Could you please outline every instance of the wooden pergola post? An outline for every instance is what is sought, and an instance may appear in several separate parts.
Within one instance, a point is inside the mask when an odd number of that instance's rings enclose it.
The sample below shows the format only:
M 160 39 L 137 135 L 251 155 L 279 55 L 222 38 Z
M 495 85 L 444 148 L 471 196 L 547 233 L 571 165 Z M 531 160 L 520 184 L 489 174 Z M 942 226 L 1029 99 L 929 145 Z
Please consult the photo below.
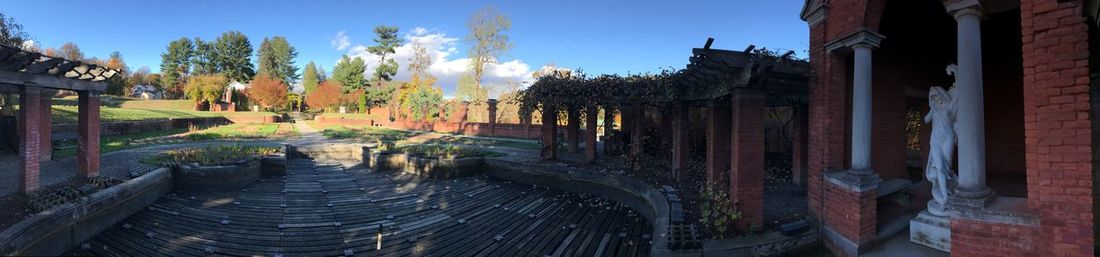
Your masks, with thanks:
M 598 110 L 597 105 L 589 105 L 586 107 L 585 128 L 585 161 L 588 163 L 594 163 L 597 158 L 597 122 Z

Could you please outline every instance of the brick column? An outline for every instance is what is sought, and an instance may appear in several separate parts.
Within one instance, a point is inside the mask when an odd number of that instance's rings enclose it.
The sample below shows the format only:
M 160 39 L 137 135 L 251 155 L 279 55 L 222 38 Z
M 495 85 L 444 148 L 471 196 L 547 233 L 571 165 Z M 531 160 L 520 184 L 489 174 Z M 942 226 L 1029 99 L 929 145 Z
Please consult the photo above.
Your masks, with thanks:
M 645 128 L 644 124 L 645 114 L 644 108 L 641 103 L 634 103 L 631 107 L 631 120 L 626 122 L 632 123 L 631 128 L 632 130 L 631 135 L 630 154 L 632 161 L 632 166 L 635 171 L 640 170 L 641 166 L 640 159 L 644 150 L 644 144 L 643 139 Z
M 673 177 L 677 180 L 681 180 L 686 174 L 690 157 L 689 152 L 691 143 L 688 136 L 689 130 L 689 110 L 686 104 L 682 102 L 675 102 L 672 108 L 671 114 L 672 152 L 672 165 Z
M 52 96 L 57 90 L 42 90 L 42 97 L 40 98 L 41 106 L 39 113 L 40 115 L 40 125 L 39 130 L 41 131 L 39 144 L 41 151 L 40 153 L 41 161 L 48 161 L 52 159 Z
M 808 140 L 809 135 L 808 130 L 808 108 L 805 106 L 800 106 L 795 109 L 793 120 L 794 132 L 792 135 L 792 153 L 791 168 L 792 182 L 797 185 L 804 185 L 807 178 L 808 162 L 807 158 L 808 154 Z
M 590 105 L 586 107 L 585 128 L 584 139 L 585 137 L 585 161 L 588 163 L 594 163 L 597 158 L 597 125 L 598 109 L 596 105 Z
M 628 105 L 624 105 L 620 111 L 620 122 L 621 120 L 620 129 L 620 138 L 621 140 L 619 149 L 625 153 L 630 145 L 631 143 L 631 137 L 633 130 L 634 123 L 633 122 L 633 108 Z
M 498 99 L 488 99 L 487 104 L 488 109 L 488 113 L 489 135 L 494 136 L 496 135 L 495 130 L 497 122 L 497 109 Z
M 844 172 L 835 172 L 827 175 L 827 181 L 825 187 L 824 211 L 823 215 L 825 231 L 823 241 L 826 247 L 839 256 L 857 256 L 870 248 L 874 241 L 877 231 L 877 184 L 873 187 L 852 187 L 850 183 L 837 181 L 829 175 L 838 174 Z
M 78 173 L 80 177 L 92 177 L 97 175 L 100 167 L 100 125 L 100 101 L 98 92 L 84 91 L 80 91 L 78 101 L 78 131 L 79 137 L 78 142 L 77 163 Z
M 750 89 L 737 89 L 732 96 L 731 106 L 732 128 L 730 132 L 731 142 L 730 182 L 729 182 L 731 197 L 735 199 L 743 216 L 738 220 L 737 224 L 741 229 L 760 228 L 763 223 L 764 156 L 765 148 L 764 143 L 765 133 L 764 129 L 765 105 L 765 97 L 764 92 Z
M 544 160 L 556 160 L 556 144 L 555 140 L 556 136 L 557 118 L 557 111 L 552 109 L 543 108 L 542 118 L 541 139 L 542 145 L 540 151 L 540 157 Z
M 34 87 L 24 86 L 20 88 L 20 108 L 18 114 L 20 119 L 17 123 L 19 135 L 19 157 L 20 165 L 19 186 L 22 192 L 28 193 L 37 190 L 39 186 L 40 158 L 41 150 L 40 140 L 41 134 L 41 116 L 39 113 L 42 107 L 41 94 L 41 89 Z
M 568 106 L 567 109 L 567 122 L 565 134 L 567 146 L 567 151 L 570 153 L 578 153 L 580 140 L 579 136 L 580 124 L 579 109 L 575 106 Z
M 613 151 L 618 142 L 613 139 L 619 137 L 614 133 L 615 115 L 614 107 L 610 105 L 604 105 L 604 128 L 605 142 L 603 152 L 604 155 L 610 155 Z
M 718 176 L 722 176 L 729 170 L 730 160 L 730 136 L 731 114 L 728 104 L 723 104 L 717 103 L 714 105 L 706 108 L 706 182 L 717 182 Z

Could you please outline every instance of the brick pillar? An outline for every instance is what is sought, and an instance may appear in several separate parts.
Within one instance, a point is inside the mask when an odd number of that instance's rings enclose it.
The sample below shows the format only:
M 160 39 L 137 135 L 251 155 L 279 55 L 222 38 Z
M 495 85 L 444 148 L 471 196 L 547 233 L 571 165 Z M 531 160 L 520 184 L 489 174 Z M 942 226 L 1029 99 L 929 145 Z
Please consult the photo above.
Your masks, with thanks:
M 732 95 L 731 108 L 732 118 L 730 134 L 731 139 L 730 186 L 731 197 L 736 201 L 743 216 L 738 220 L 737 225 L 740 229 L 761 228 L 763 221 L 763 206 L 765 142 L 764 120 L 765 116 L 765 96 L 763 91 L 747 89 L 739 89 Z
M 556 144 L 555 140 L 556 136 L 557 118 L 557 111 L 552 109 L 547 109 L 544 107 L 542 115 L 542 119 L 541 140 L 542 144 L 540 152 L 540 157 L 544 160 L 556 160 Z
M 588 163 L 594 163 L 597 158 L 597 125 L 598 109 L 596 105 L 590 105 L 586 107 L 585 128 L 584 136 L 585 140 L 585 161 Z
M 467 122 L 468 118 L 468 108 L 470 103 L 467 101 L 460 102 L 458 113 L 457 111 L 456 116 L 451 118 L 452 122 L 465 123 Z
M 579 136 L 580 124 L 580 112 L 576 106 L 568 106 L 567 109 L 567 122 L 565 134 L 567 146 L 567 151 L 570 153 L 578 153 L 580 140 Z
M 20 88 L 20 108 L 18 114 L 20 119 L 17 123 L 19 135 L 19 154 L 20 168 L 19 185 L 22 192 L 28 193 L 37 190 L 39 186 L 40 158 L 41 150 L 40 140 L 41 134 L 41 114 L 39 114 L 42 107 L 41 95 L 41 89 L 34 87 L 24 86 Z
M 41 131 L 39 145 L 40 143 L 40 153 L 41 161 L 48 161 L 52 159 L 52 95 L 57 91 L 53 90 L 42 90 L 42 97 L 40 98 L 41 108 L 39 112 L 40 116 L 40 125 L 39 130 Z
M 791 168 L 792 182 L 797 185 L 804 185 L 807 177 L 808 162 L 807 158 L 808 154 L 808 140 L 809 135 L 808 130 L 808 109 L 804 106 L 800 106 L 795 109 L 793 119 L 794 133 L 792 133 L 792 153 Z
M 614 108 L 610 105 L 604 105 L 604 127 L 605 143 L 603 151 L 603 155 L 610 155 L 613 151 L 617 144 L 617 143 L 614 139 L 619 137 L 614 132 L 615 117 L 615 113 Z
M 689 110 L 686 104 L 682 102 L 675 102 L 672 108 L 671 115 L 672 151 L 672 165 L 673 177 L 677 180 L 681 180 L 686 174 L 690 157 L 689 153 L 691 144 L 688 134 L 690 129 L 689 122 Z
M 495 130 L 497 123 L 497 109 L 498 99 L 488 99 L 487 104 L 488 112 L 489 136 L 496 136 Z
M 639 103 L 634 103 L 631 107 L 631 120 L 626 122 L 632 123 L 631 127 L 632 131 L 631 134 L 630 155 L 633 162 L 632 166 L 635 171 L 640 170 L 641 166 L 640 160 L 644 150 L 644 144 L 643 139 L 645 128 L 645 111 L 644 113 L 645 108 Z
M 728 104 L 716 104 L 706 108 L 706 182 L 717 182 L 718 176 L 725 173 L 729 170 L 730 160 L 730 137 L 731 113 Z
M 633 108 L 628 105 L 624 105 L 620 113 L 621 117 L 620 122 L 620 138 L 621 140 L 619 149 L 625 152 L 629 147 L 631 143 L 631 137 L 633 130 L 634 123 L 633 122 Z
M 80 91 L 78 101 L 78 135 L 79 133 L 77 159 L 78 171 L 79 177 L 92 177 L 97 175 L 100 167 L 100 129 L 99 125 L 100 105 L 99 92 Z
M 825 230 L 823 241 L 831 252 L 839 256 L 857 256 L 867 251 L 873 244 L 877 231 L 877 184 L 870 186 L 854 187 L 849 183 L 837 180 L 830 175 L 838 175 L 846 172 L 835 172 L 827 175 L 827 180 L 825 184 L 824 213 Z

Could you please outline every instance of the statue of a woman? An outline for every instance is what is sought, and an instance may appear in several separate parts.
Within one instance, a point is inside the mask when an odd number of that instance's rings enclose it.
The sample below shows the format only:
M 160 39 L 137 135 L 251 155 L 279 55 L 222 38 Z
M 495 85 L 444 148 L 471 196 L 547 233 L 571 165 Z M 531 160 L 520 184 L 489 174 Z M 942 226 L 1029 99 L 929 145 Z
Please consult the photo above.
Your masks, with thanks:
M 928 209 L 932 214 L 943 215 L 945 205 L 956 183 L 956 176 L 951 166 L 957 141 L 954 125 L 956 108 L 954 96 L 955 86 L 948 90 L 934 85 L 930 90 L 928 99 L 930 111 L 924 118 L 925 123 L 931 123 L 932 129 L 930 140 L 930 148 L 926 170 L 926 178 L 932 185 L 932 192 L 933 200 L 929 202 Z M 948 73 L 953 75 L 953 64 L 948 69 Z

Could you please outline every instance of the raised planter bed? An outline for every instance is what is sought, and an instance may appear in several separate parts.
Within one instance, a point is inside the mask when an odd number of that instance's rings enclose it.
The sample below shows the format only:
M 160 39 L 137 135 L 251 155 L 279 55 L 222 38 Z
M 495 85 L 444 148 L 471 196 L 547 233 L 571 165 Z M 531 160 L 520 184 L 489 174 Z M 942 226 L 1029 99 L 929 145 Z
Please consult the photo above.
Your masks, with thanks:
M 258 180 L 261 176 L 261 158 L 256 157 L 246 160 L 241 160 L 234 164 L 224 165 L 211 165 L 183 164 L 173 169 L 173 178 L 175 186 L 178 190 L 189 191 L 225 191 L 239 189 L 243 188 Z
M 398 152 L 370 152 L 368 164 L 369 168 L 376 171 L 385 171 L 403 169 L 407 161 L 407 157 L 405 154 Z
M 160 168 L 149 173 L 95 193 L 76 202 L 63 204 L 33 215 L 12 226 L 0 233 L 0 254 L 7 256 L 55 256 L 77 247 L 83 242 L 142 209 L 164 195 L 173 190 L 172 175 L 168 169 Z
M 223 191 L 241 189 L 258 180 L 263 176 L 277 176 L 285 174 L 286 163 L 285 146 L 281 153 L 277 147 L 229 145 L 217 145 L 207 147 L 172 150 L 152 158 L 147 161 L 172 163 L 171 168 L 175 187 L 180 190 L 196 192 L 207 191 Z
M 447 179 L 471 176 L 483 172 L 485 160 L 483 157 L 476 157 L 453 159 L 432 159 L 406 156 L 406 160 L 403 169 L 404 172 L 421 176 L 439 179 Z

